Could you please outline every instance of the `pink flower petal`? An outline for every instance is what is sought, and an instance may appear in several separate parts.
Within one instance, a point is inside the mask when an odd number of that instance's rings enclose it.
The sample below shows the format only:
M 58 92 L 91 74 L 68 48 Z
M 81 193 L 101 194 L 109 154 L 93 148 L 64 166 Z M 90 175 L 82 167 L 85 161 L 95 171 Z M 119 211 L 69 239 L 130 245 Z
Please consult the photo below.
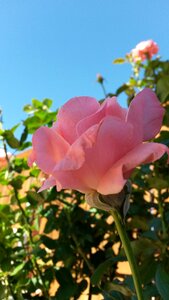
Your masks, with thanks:
M 36 159 L 36 154 L 33 148 L 32 151 L 28 158 L 28 166 L 31 167 L 35 161 Z
M 51 128 L 45 127 L 40 127 L 35 133 L 33 136 L 33 142 L 34 154 L 35 161 L 40 169 L 44 172 L 48 174 L 50 174 L 55 166 L 64 156 L 68 150 L 69 148 L 69 144 Z
M 55 169 L 56 170 L 65 170 L 63 171 L 79 169 L 83 164 L 85 160 L 85 153 L 88 148 L 92 148 L 96 141 L 97 135 L 99 128 L 99 126 L 101 125 L 97 124 L 88 129 L 85 133 L 80 136 L 80 138 L 75 141 L 70 147 L 65 156 L 57 165 Z
M 92 148 L 93 149 L 89 149 L 85 152 L 86 154 L 85 163 L 90 167 L 91 171 L 96 178 L 100 180 L 107 170 L 112 166 L 128 152 L 135 146 L 135 142 L 133 134 L 133 127 L 132 125 L 121 120 L 110 116 L 107 116 L 102 122 L 98 131 L 97 138 L 95 143 Z
M 109 170 L 103 177 L 100 181 L 97 188 L 97 192 L 103 195 L 114 194 L 116 194 L 120 192 L 123 188 L 127 180 L 123 177 L 122 166 L 123 165 L 117 165 L 116 167 L 114 166 L 111 168 Z
M 86 131 L 70 148 L 66 156 L 61 163 L 57 164 L 53 172 L 53 176 L 59 181 L 63 188 L 71 188 L 87 192 L 92 190 L 96 190 L 99 182 L 106 172 L 120 159 L 134 147 L 135 143 L 133 135 L 133 129 L 132 125 L 120 120 L 110 116 L 107 116 L 100 125 L 95 125 Z M 93 140 L 89 134 L 91 134 L 91 130 L 93 127 Z
M 75 141 L 77 137 L 76 128 L 77 123 L 84 118 L 96 112 L 100 107 L 100 105 L 95 98 L 89 97 L 76 97 L 71 99 L 67 102 L 67 103 L 63 105 L 59 111 L 57 118 L 57 121 L 53 126 L 57 132 L 61 135 L 71 144 Z
M 136 167 L 142 164 L 145 164 L 153 162 L 159 159 L 166 153 L 169 155 L 169 148 L 166 146 L 162 144 L 158 143 L 152 143 L 148 142 L 150 143 L 144 143 L 138 146 L 127 154 L 125 157 L 124 156 L 120 162 L 119 160 L 120 165 L 122 162 L 123 166 L 123 171 L 125 178 L 126 176 L 126 174 L 131 171 Z
M 81 120 L 77 125 L 77 131 L 79 136 L 84 132 L 90 127 L 94 125 L 99 123 L 104 117 L 109 115 L 118 117 L 119 118 L 123 120 L 124 120 L 126 116 L 127 110 L 121 107 L 118 103 L 115 96 L 111 98 L 108 98 L 104 101 L 100 107 L 100 109 L 93 114 Z
M 156 143 L 144 143 L 146 144 L 141 144 L 139 145 L 129 152 L 111 168 L 108 171 L 105 175 L 101 180 L 97 189 L 97 191 L 104 195 L 117 193 L 121 191 L 127 179 L 135 167 L 139 166 L 139 165 L 148 163 L 153 162 L 159 159 L 165 152 L 169 154 L 169 149 L 164 145 Z
M 50 177 L 46 179 L 43 183 L 43 184 L 39 190 L 37 191 L 40 192 L 47 189 L 52 187 L 56 185 L 56 179 L 52 176 L 50 176 Z
M 68 171 L 59 171 L 55 170 L 53 173 L 53 177 L 54 175 L 56 179 L 57 177 L 57 191 L 59 191 L 63 189 L 72 189 L 77 190 L 83 193 L 88 193 L 92 191 L 92 187 L 94 179 L 95 178 L 91 177 L 89 171 L 88 173 L 85 167 L 85 172 L 82 173 L 81 168 L 80 170 Z M 93 181 L 90 181 L 90 177 L 91 179 Z
M 144 89 L 144 90 L 137 94 L 130 104 L 127 116 L 127 122 L 131 122 L 135 128 L 135 136 L 138 141 L 141 139 L 144 141 L 154 138 L 156 135 L 160 130 L 162 123 L 164 112 L 164 110 L 155 94 L 151 89 L 147 88 Z

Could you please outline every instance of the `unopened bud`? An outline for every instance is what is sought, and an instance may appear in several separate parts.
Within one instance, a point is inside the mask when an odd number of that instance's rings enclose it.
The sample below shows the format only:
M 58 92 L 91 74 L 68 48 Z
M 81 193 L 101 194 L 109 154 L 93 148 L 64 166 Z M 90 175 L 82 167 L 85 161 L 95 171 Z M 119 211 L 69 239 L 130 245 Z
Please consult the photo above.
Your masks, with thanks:
M 96 76 L 97 80 L 98 83 L 102 84 L 104 80 L 104 79 L 101 74 L 98 73 Z

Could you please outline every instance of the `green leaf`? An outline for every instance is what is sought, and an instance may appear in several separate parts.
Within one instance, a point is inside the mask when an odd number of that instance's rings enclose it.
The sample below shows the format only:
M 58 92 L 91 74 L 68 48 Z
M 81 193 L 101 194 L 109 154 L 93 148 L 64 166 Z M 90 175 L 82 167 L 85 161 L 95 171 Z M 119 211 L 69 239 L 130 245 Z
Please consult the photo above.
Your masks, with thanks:
M 144 259 L 139 267 L 139 271 L 141 276 L 141 280 L 144 285 L 147 284 L 151 283 L 154 278 L 156 271 L 157 266 L 157 262 L 155 260 L 154 262 L 154 257 L 152 256 L 153 257 L 148 257 Z M 152 267 L 149 267 L 150 266 Z
M 43 235 L 41 238 L 42 243 L 49 249 L 55 249 L 56 247 L 56 240 L 54 240 L 48 237 Z
M 47 106 L 49 109 L 52 105 L 53 101 L 50 99 L 44 99 L 43 102 L 43 104 Z
M 10 183 L 13 187 L 17 189 L 21 189 L 22 187 L 22 185 L 26 178 L 27 177 L 19 175 L 17 176 L 10 181 Z
M 129 85 L 132 86 L 137 86 L 137 82 L 136 79 L 131 77 L 129 81 Z
M 22 151 L 32 146 L 32 143 L 30 142 L 24 142 L 19 148 L 20 151 Z
M 142 259 L 144 259 L 151 256 L 158 248 L 159 250 L 161 246 L 160 242 L 157 242 L 153 241 L 152 243 L 152 239 L 149 239 L 147 238 L 142 237 L 137 240 L 131 242 L 131 245 L 134 253 L 137 258 L 138 256 Z
M 39 247 L 35 248 L 33 251 L 34 256 L 35 254 L 36 259 L 39 258 L 44 258 L 46 255 L 46 250 Z
M 135 215 L 128 224 L 128 228 L 132 229 L 134 228 L 138 228 L 143 230 L 146 231 L 149 229 L 149 226 L 148 226 L 146 218 L 136 215 Z
M 45 119 L 46 123 L 48 123 L 56 121 L 56 118 L 57 112 L 52 112 L 47 114 Z
M 41 119 L 39 117 L 35 116 L 30 116 L 32 117 L 29 117 L 23 122 L 24 124 L 27 128 L 29 133 L 34 133 L 35 130 L 39 128 L 42 124 Z
M 39 109 L 37 108 L 42 108 L 43 104 L 43 103 L 36 99 L 32 99 L 32 104 L 34 108 Z
M 114 263 L 112 259 L 109 259 L 99 265 L 96 269 L 94 273 L 91 278 L 91 283 L 94 285 L 98 285 L 100 282 L 103 276 L 112 265 Z
M 131 297 L 133 294 L 133 292 L 126 286 L 122 285 L 119 283 L 120 284 L 112 283 L 107 283 L 104 288 L 106 288 L 104 289 L 110 292 L 111 291 L 115 291 L 119 292 L 125 296 L 127 297 Z
M 16 138 L 11 130 L 5 130 L 3 134 L 4 137 L 7 143 L 11 148 L 15 149 L 19 148 L 20 144 L 19 140 Z
M 114 60 L 113 63 L 116 64 L 121 64 L 125 62 L 125 59 L 123 58 L 118 58 Z
M 41 122 L 45 122 L 46 123 L 45 121 L 47 116 L 49 112 L 44 110 L 38 110 L 35 114 L 35 116 L 39 118 L 41 121 Z
M 21 292 L 17 292 L 17 296 L 16 294 L 17 298 L 17 300 L 24 300 L 23 296 L 22 296 Z
M 16 129 L 20 126 L 20 123 L 17 124 L 11 128 L 12 133 L 14 133 Z
M 7 291 L 6 288 L 6 286 L 0 282 L 0 300 L 1 300 L 5 299 L 5 295 Z
M 44 200 L 41 195 L 36 192 L 32 191 L 28 191 L 27 194 L 28 201 L 33 204 L 33 203 L 40 204 Z
M 1 185 L 8 185 L 8 178 L 9 174 L 8 170 L 4 169 L 0 171 L 0 181 Z
M 34 110 L 32 106 L 29 104 L 27 105 L 25 105 L 23 109 L 23 111 L 26 111 L 24 112 L 29 113 L 33 111 Z
M 163 300 L 168 300 L 169 298 L 169 274 L 165 271 L 163 266 L 160 264 L 157 269 L 155 278 L 156 284 L 156 286 Z
M 155 188 L 160 190 L 166 188 L 168 188 L 169 184 L 168 180 L 166 179 L 167 180 L 157 177 L 159 178 L 155 177 L 150 177 L 152 178 L 148 178 L 149 187 L 151 188 Z
M 40 170 L 36 168 L 35 168 L 30 171 L 30 175 L 34 177 L 38 177 L 39 173 L 40 175 Z
M 19 173 L 23 172 L 23 170 L 29 169 L 28 165 L 27 164 L 27 158 L 21 158 L 15 157 L 12 162 L 12 165 L 14 170 Z
M 21 145 L 24 141 L 25 143 L 25 139 L 26 140 L 28 135 L 28 131 L 27 127 L 25 127 L 20 139 L 20 143 Z
M 147 285 L 146 285 L 143 292 L 144 298 L 144 300 L 157 299 L 159 299 L 159 294 L 155 285 L 153 284 L 149 285 L 151 284 Z
M 165 76 L 164 76 L 158 80 L 157 85 L 157 94 L 162 102 L 164 102 L 169 96 L 169 75 Z
M 155 139 L 155 142 L 163 143 L 164 144 L 168 146 L 169 146 L 169 132 L 164 130 L 163 130 L 160 132 L 160 136 L 159 137 Z
M 10 276 L 14 276 L 20 272 L 24 267 L 26 262 L 24 262 L 20 264 L 15 268 L 14 269 L 10 274 Z
M 55 273 L 56 278 L 60 285 L 59 289 L 57 291 L 56 295 L 56 299 L 60 300 L 65 299 L 65 300 L 75 298 L 73 297 L 76 293 L 78 288 L 78 286 L 74 281 L 70 272 L 71 271 L 65 268 L 58 269 Z

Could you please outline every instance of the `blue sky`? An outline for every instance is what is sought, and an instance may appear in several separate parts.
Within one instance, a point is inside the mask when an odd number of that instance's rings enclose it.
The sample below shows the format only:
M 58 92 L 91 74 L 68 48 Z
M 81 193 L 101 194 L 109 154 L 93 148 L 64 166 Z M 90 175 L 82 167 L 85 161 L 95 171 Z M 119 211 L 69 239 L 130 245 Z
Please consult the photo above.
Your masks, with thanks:
M 57 108 L 70 98 L 74 96 L 85 95 L 93 96 L 99 99 L 103 97 L 102 89 L 96 82 L 96 74 L 100 73 L 107 79 L 106 84 L 107 91 L 114 91 L 121 84 L 127 80 L 130 73 L 129 65 L 113 65 L 111 60 L 126 55 L 138 42 L 151 38 L 159 44 L 161 56 L 165 59 L 169 59 L 169 41 L 168 37 L 169 27 L 168 15 L 169 9 L 169 0 L 145 0 L 139 1 L 133 0 L 127 1 L 117 0 L 0 0 L 0 38 L 1 42 L 0 51 L 0 105 L 3 110 L 5 126 L 8 129 L 26 117 L 21 108 L 26 104 L 30 103 L 32 98 L 41 99 L 50 98 L 54 100 L 53 108 Z

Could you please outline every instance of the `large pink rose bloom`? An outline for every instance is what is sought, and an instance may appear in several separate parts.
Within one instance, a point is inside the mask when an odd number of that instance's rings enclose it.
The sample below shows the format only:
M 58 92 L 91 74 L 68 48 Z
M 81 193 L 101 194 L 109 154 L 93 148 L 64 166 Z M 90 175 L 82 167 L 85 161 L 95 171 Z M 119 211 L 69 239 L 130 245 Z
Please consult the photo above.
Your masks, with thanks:
M 143 41 L 136 45 L 136 46 L 131 52 L 132 57 L 134 61 L 143 61 L 147 58 L 151 59 L 153 55 L 158 53 L 159 49 L 158 45 L 152 40 L 146 40 L 148 41 Z
M 74 189 L 84 193 L 90 193 L 97 192 L 104 195 L 119 193 L 123 188 L 125 184 L 135 167 L 144 164 L 152 162 L 160 158 L 168 149 L 165 145 L 146 141 L 153 138 L 159 132 L 162 122 L 164 111 L 159 102 L 155 94 L 149 89 L 145 89 L 133 99 L 128 110 L 122 108 L 117 102 L 116 97 L 107 98 L 101 105 L 92 97 L 78 97 L 70 99 L 60 110 L 58 114 L 57 121 L 52 128 L 44 127 L 39 128 L 33 136 L 33 150 L 29 160 L 29 165 L 35 162 L 41 170 L 49 176 L 40 189 L 43 190 L 56 185 L 58 191 L 65 188 Z

